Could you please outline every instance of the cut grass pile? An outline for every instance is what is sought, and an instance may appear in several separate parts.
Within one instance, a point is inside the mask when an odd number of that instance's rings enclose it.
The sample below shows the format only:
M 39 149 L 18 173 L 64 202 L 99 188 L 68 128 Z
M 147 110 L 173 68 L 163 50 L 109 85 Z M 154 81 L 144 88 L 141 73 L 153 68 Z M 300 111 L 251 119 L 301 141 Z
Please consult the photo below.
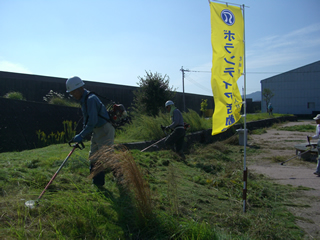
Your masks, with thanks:
M 87 161 L 89 142 L 84 150 L 76 150 L 42 198 L 39 205 L 33 209 L 25 208 L 24 203 L 28 200 L 36 200 L 39 195 L 67 155 L 71 149 L 65 144 L 51 146 L 33 150 L 0 154 L 0 206 L 1 210 L 0 223 L 0 239 L 200 239 L 302 239 L 303 233 L 295 224 L 295 217 L 286 208 L 294 198 L 298 198 L 301 189 L 290 186 L 284 186 L 268 181 L 262 175 L 252 174 L 249 170 L 247 201 L 247 213 L 242 212 L 243 164 L 243 147 L 237 145 L 238 141 L 231 139 L 204 146 L 198 144 L 188 151 L 186 162 L 181 161 L 172 151 L 146 152 L 142 153 L 136 149 L 127 153 L 137 166 L 142 175 L 151 194 L 152 208 L 148 217 L 140 213 L 142 206 L 136 203 L 136 195 L 130 191 L 123 194 L 110 172 L 106 176 L 106 184 L 103 190 L 98 191 L 91 183 Z M 253 149 L 247 148 L 247 155 L 255 154 L 260 148 Z

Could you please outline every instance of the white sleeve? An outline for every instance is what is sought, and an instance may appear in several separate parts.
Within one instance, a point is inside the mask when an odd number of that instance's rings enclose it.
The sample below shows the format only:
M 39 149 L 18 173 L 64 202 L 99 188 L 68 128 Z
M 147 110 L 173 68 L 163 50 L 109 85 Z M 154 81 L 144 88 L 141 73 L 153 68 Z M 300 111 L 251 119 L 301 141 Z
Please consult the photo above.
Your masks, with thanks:
M 314 139 L 319 139 L 320 133 L 320 124 L 318 124 L 316 128 L 316 134 L 313 136 L 311 137 Z

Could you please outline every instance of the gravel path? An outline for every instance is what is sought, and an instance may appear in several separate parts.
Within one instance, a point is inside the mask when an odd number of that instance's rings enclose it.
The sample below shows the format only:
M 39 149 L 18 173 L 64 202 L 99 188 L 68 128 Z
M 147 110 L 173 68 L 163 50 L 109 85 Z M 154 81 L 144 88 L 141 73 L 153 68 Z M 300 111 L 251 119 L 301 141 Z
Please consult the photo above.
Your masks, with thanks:
M 247 157 L 247 163 L 249 171 L 257 172 L 267 176 L 279 183 L 284 185 L 289 184 L 295 186 L 301 186 L 311 188 L 310 190 L 303 191 L 297 199 L 294 199 L 295 203 L 305 207 L 288 207 L 295 215 L 300 217 L 297 223 L 307 234 L 304 239 L 320 239 L 320 177 L 313 174 L 316 168 L 316 161 L 306 161 L 297 157 L 289 161 L 282 165 L 278 162 L 272 161 L 272 158 L 282 156 L 285 161 L 296 155 L 296 152 L 294 146 L 305 142 L 307 144 L 306 136 L 315 134 L 312 132 L 297 132 L 277 130 L 273 128 L 269 128 L 266 133 L 259 135 L 255 135 L 249 134 L 248 139 L 248 147 L 259 146 L 261 153 L 251 157 Z M 284 126 L 304 125 L 309 124 L 316 125 L 314 120 L 307 120 L 305 121 L 292 122 L 280 124 Z M 250 183 L 248 179 L 248 186 Z

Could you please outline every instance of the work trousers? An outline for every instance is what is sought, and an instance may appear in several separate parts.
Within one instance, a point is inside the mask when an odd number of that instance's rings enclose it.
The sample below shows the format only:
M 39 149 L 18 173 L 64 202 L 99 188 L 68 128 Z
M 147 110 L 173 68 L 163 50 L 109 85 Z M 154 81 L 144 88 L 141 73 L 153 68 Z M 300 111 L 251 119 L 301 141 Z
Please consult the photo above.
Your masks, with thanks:
M 182 128 L 176 128 L 167 138 L 166 137 L 165 144 L 170 147 L 175 151 L 178 153 L 183 153 L 184 140 L 185 134 L 185 129 L 181 127 Z
M 94 128 L 91 139 L 91 146 L 89 155 L 90 161 L 90 174 L 94 166 L 97 159 L 92 159 L 92 156 L 99 150 L 103 147 L 110 146 L 108 147 L 113 147 L 114 142 L 115 130 L 111 123 L 107 121 L 107 123 L 103 125 L 104 126 L 98 128 Z M 94 177 L 93 178 L 93 184 L 97 185 L 98 186 L 103 186 L 105 183 L 105 173 L 104 171 L 99 173 Z
M 318 154 L 317 165 L 316 172 L 320 173 L 320 140 L 318 140 L 317 146 Z

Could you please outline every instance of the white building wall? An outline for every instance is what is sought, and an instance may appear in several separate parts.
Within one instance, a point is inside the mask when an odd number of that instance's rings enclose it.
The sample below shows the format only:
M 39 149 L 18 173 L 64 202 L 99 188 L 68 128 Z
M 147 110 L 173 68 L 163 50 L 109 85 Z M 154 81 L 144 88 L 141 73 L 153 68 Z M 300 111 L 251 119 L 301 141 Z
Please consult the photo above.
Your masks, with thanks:
M 261 81 L 261 95 L 265 87 L 269 89 L 274 93 L 274 97 L 271 98 L 271 102 L 275 113 L 288 114 L 312 114 L 313 111 L 320 111 L 320 61 L 299 68 Z M 261 100 L 261 108 L 262 112 L 266 112 L 266 105 L 262 95 Z

